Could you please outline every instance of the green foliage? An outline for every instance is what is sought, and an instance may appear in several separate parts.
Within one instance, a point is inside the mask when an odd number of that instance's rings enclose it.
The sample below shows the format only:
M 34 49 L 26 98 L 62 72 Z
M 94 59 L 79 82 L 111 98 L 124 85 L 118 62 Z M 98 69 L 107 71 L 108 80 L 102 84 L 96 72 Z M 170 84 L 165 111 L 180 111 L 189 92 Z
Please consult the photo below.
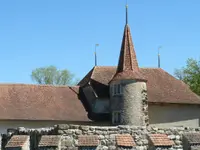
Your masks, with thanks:
M 184 82 L 189 85 L 192 91 L 199 95 L 200 95 L 200 60 L 198 61 L 194 59 L 190 58 L 186 61 L 186 67 L 182 67 L 181 69 L 175 69 L 175 72 L 174 73 L 176 77 Z
M 43 67 L 34 69 L 32 72 L 31 76 L 32 80 L 38 84 L 43 84 L 60 85 L 74 85 L 78 82 L 77 78 L 74 82 L 74 74 L 70 73 L 67 69 L 62 70 L 58 70 L 55 66 L 49 66 L 47 67 Z

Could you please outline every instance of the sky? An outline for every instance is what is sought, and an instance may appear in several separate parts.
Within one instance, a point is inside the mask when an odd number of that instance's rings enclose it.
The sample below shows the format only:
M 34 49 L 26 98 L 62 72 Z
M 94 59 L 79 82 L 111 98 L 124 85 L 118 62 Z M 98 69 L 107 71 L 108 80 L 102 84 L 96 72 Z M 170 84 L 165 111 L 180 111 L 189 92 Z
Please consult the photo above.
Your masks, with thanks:
M 31 0 L 0 0 L 0 7 L 0 83 L 24 83 L 31 84 L 33 83 L 30 76 L 33 69 L 46 66 L 53 65 L 60 69 L 67 69 L 76 75 L 77 78 L 81 79 L 91 70 L 94 65 L 94 54 L 95 44 L 98 43 L 97 52 L 99 66 L 117 66 L 125 22 L 125 8 L 126 0 Z M 140 67 L 157 67 L 157 51 L 159 46 L 163 46 L 160 51 L 161 57 L 161 68 L 173 75 L 175 68 L 180 68 L 185 65 L 187 58 L 200 59 L 200 0 L 128 0 L 129 9 L 128 20 L 130 27 L 138 61 Z

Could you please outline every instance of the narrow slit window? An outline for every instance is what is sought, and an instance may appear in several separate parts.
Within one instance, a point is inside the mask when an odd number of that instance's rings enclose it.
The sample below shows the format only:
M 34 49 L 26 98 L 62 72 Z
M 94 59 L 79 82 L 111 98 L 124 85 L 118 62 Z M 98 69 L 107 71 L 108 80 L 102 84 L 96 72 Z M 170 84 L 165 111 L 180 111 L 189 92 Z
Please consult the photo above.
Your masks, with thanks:
M 121 95 L 122 93 L 122 86 L 119 84 L 115 84 L 115 86 L 114 84 L 112 88 L 113 88 L 112 92 L 113 90 L 113 95 Z
M 112 116 L 113 124 L 117 124 L 121 123 L 121 112 L 119 111 L 114 111 Z

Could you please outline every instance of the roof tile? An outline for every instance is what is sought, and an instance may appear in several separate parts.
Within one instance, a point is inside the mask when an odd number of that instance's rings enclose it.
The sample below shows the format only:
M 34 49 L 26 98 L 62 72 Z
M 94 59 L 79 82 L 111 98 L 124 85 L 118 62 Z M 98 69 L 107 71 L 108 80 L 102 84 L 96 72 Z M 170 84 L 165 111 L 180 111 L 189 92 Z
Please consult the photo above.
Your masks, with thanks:
M 152 134 L 150 135 L 149 136 L 150 140 L 153 145 L 156 146 L 170 146 L 174 145 L 174 142 L 168 138 L 169 137 L 165 134 Z
M 130 28 L 128 24 L 126 24 L 124 29 L 124 33 L 122 41 L 121 49 L 119 59 L 118 65 L 116 73 L 113 78 L 112 81 L 114 80 L 127 79 L 143 80 L 147 81 L 146 80 L 142 74 L 141 74 L 139 69 L 137 60 L 136 55 L 134 48 L 134 46 L 132 40 Z
M 0 119 L 19 120 L 42 120 L 73 121 L 89 121 L 86 110 L 79 99 L 77 92 L 78 92 L 78 87 L 59 86 L 47 85 L 39 85 L 17 84 L 0 84 L 0 101 L 2 109 L 0 109 Z M 78 112 L 75 110 L 79 110 Z
M 22 147 L 24 144 L 29 138 L 29 136 L 25 135 L 13 135 L 6 145 L 5 147 L 7 148 L 14 147 Z
M 98 146 L 99 143 L 98 136 L 94 135 L 80 135 L 78 138 L 78 145 L 81 146 Z
M 38 146 L 41 147 L 51 146 L 56 147 L 58 146 L 61 139 L 61 136 L 55 135 L 43 135 L 41 138 L 41 139 Z
M 189 143 L 189 144 L 193 145 L 191 144 L 200 144 L 200 133 L 186 133 L 188 134 L 183 134 L 183 137 L 186 138 Z
M 147 87 L 148 101 L 151 103 L 168 103 L 187 104 L 200 104 L 200 97 L 193 93 L 186 84 L 179 80 L 175 78 L 162 69 L 160 68 L 140 68 L 141 72 L 145 77 L 147 80 Z M 108 85 L 111 80 L 116 72 L 116 67 L 108 66 L 98 66 L 93 69 L 92 73 L 84 78 L 80 81 L 79 85 L 82 86 L 82 84 L 90 81 L 94 89 L 99 97 L 103 97 L 107 95 L 109 95 L 109 90 Z M 97 86 L 101 84 L 105 86 Z
M 118 146 L 131 147 L 136 146 L 135 142 L 134 141 L 132 136 L 128 134 L 123 134 L 121 135 L 117 135 L 116 138 L 116 142 Z

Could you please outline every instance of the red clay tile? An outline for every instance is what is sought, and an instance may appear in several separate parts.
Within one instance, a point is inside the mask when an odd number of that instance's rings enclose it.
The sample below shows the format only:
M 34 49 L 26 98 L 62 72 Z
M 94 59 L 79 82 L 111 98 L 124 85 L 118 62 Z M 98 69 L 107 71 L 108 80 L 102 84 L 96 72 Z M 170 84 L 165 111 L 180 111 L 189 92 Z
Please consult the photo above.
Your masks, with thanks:
M 78 138 L 78 145 L 81 146 L 98 146 L 99 144 L 98 136 L 94 135 L 80 135 Z
M 6 109 L 0 109 L 0 119 L 19 120 L 42 120 L 73 121 L 89 121 L 88 116 L 87 118 L 87 113 L 79 98 L 78 94 L 77 94 L 79 87 L 58 86 L 48 85 L 39 85 L 17 84 L 0 84 L 0 101 L 2 108 Z
M 124 34 L 123 36 L 121 48 L 118 65 L 116 73 L 113 78 L 112 80 L 128 79 L 143 80 L 147 81 L 146 80 L 143 75 L 140 71 L 139 69 L 137 60 L 136 55 L 134 48 L 134 46 L 132 40 L 131 33 L 129 25 L 126 25 L 124 30 Z
M 193 145 L 194 144 L 200 144 L 200 133 L 186 133 L 188 134 L 184 134 L 183 137 L 186 138 L 189 143 L 189 144 Z
M 200 104 L 200 99 L 196 94 L 192 92 L 186 84 L 179 80 L 178 80 L 172 76 L 162 69 L 160 68 L 140 68 L 141 73 L 143 74 L 148 81 L 147 82 L 147 86 L 148 102 L 151 103 L 169 103 L 174 104 L 172 103 L 181 104 Z M 109 97 L 109 89 L 108 84 L 116 73 L 116 67 L 108 66 L 96 66 L 80 81 L 79 85 L 82 86 L 89 82 L 91 82 L 91 84 L 99 97 L 105 97 L 105 96 Z M 98 86 L 101 85 L 103 86 Z
M 53 135 L 43 135 L 41 138 L 41 139 L 38 146 L 41 147 L 52 146 L 56 146 L 57 147 L 58 146 L 61 139 L 61 136 Z
M 174 145 L 174 142 L 168 138 L 169 137 L 165 134 L 152 134 L 150 135 L 149 136 L 150 140 L 153 145 L 156 146 L 170 146 Z
M 117 135 L 116 138 L 116 142 L 118 146 L 131 147 L 136 146 L 135 142 L 134 141 L 132 136 L 128 134 L 120 134 L 122 135 Z
M 27 141 L 29 136 L 25 135 L 13 135 L 6 145 L 5 147 L 7 148 L 11 147 L 9 148 L 14 147 L 22 147 L 26 141 Z

